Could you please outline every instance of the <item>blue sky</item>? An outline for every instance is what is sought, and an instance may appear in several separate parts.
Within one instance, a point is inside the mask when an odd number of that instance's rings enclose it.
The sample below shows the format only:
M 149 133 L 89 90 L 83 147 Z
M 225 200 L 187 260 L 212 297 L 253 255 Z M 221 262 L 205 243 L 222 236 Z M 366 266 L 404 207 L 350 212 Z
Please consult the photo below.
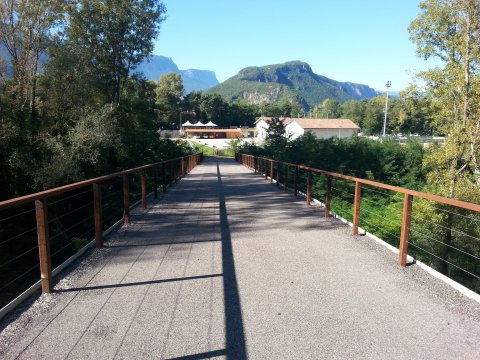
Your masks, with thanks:
M 220 82 L 234 75 L 244 67 L 274 64 L 292 60 L 300 60 L 309 63 L 315 73 L 340 81 L 349 81 L 369 85 L 378 90 L 384 90 L 387 79 L 392 81 L 392 90 L 401 90 L 412 82 L 414 72 L 433 65 L 415 56 L 415 45 L 409 40 L 408 25 L 419 14 L 418 1 L 409 0 L 258 0 L 164 0 L 167 7 L 167 20 L 162 24 L 160 34 L 156 42 L 154 54 L 171 57 L 181 69 L 194 68 L 215 71 Z

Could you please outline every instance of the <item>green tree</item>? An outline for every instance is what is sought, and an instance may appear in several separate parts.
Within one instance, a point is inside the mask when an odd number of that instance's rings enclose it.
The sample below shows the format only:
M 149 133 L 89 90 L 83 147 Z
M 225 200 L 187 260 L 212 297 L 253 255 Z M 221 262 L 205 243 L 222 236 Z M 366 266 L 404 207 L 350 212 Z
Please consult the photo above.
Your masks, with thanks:
M 477 90 L 480 83 L 480 1 L 476 0 L 426 0 L 419 5 L 422 11 L 418 18 L 411 23 L 409 30 L 413 41 L 417 46 L 417 54 L 427 59 L 431 57 L 439 59 L 444 66 L 425 71 L 419 74 L 427 82 L 427 89 L 435 101 L 435 117 L 444 132 L 448 134 L 446 147 L 451 150 L 444 158 L 444 165 L 439 170 L 446 174 L 447 196 L 455 197 L 455 190 L 457 182 L 463 177 L 467 177 L 474 172 L 480 172 L 480 167 L 478 163 L 480 134 L 480 94 Z
M 183 82 L 180 75 L 175 73 L 170 73 L 161 76 L 157 86 L 155 87 L 156 100 L 158 108 L 158 114 L 161 128 L 178 128 L 179 117 L 181 110 L 180 106 L 184 92 Z
M 349 100 L 341 105 L 341 117 L 349 119 L 362 128 L 362 125 L 366 106 L 367 100 L 358 101 L 356 100 Z
M 66 31 L 66 39 L 64 45 L 66 49 L 79 53 L 84 57 L 95 75 L 99 88 L 107 94 L 109 102 L 114 106 L 118 106 L 121 102 L 123 89 L 130 74 L 140 62 L 153 51 L 153 41 L 158 34 L 160 25 L 165 18 L 166 9 L 164 3 L 158 0 L 80 0 L 76 6 L 72 7 L 69 13 L 69 25 Z M 81 48 L 80 53 L 73 49 Z
M 338 118 L 340 117 L 342 113 L 340 104 L 338 101 L 326 98 L 322 103 L 322 104 L 317 105 L 312 108 L 312 116 L 316 118 Z
M 170 73 L 161 76 L 159 80 L 158 85 L 155 90 L 157 98 L 167 98 L 173 103 L 179 104 L 181 99 L 184 94 L 184 88 L 182 79 L 180 74 L 174 73 Z
M 280 118 L 274 117 L 269 121 L 269 126 L 267 130 L 267 134 L 265 142 L 265 147 L 267 152 L 271 153 L 274 158 L 280 158 L 284 152 L 289 140 L 288 134 L 286 134 L 284 122 Z
M 26 0 L 2 0 L 0 4 L 0 42 L 10 55 L 13 72 L 13 79 L 10 83 L 10 89 L 14 103 L 18 108 L 23 110 L 28 109 L 31 115 L 35 116 L 35 103 L 37 79 L 40 57 L 46 50 L 51 29 L 59 26 L 59 21 L 63 18 L 64 2 L 57 0 L 48 0 L 31 2 Z
M 368 135 L 379 134 L 382 130 L 384 118 L 384 113 L 385 99 L 380 96 L 374 98 L 369 100 L 365 107 L 364 118 L 362 122 L 362 131 Z
M 403 116 L 399 120 L 399 131 L 403 133 L 412 134 L 417 133 L 423 135 L 439 135 L 439 133 L 432 121 L 431 100 L 429 96 L 419 90 L 416 86 L 412 85 L 400 92 L 400 104 Z
M 434 58 L 442 65 L 420 73 L 419 76 L 425 80 L 427 91 L 432 98 L 433 119 L 439 129 L 447 135 L 445 146 L 432 148 L 425 159 L 425 166 L 428 171 L 427 178 L 431 190 L 443 195 L 468 201 L 474 198 L 478 200 L 478 176 L 480 169 L 478 160 L 480 153 L 480 94 L 478 90 L 480 83 L 480 0 L 427 0 L 420 3 L 421 14 L 411 24 L 409 28 L 411 40 L 417 45 L 417 54 L 425 59 Z M 438 234 L 443 241 L 438 250 L 443 261 L 439 265 L 442 272 L 446 274 L 456 270 L 447 265 L 452 261 L 452 242 L 458 246 L 468 244 L 451 230 L 457 220 L 451 211 L 440 209 L 427 209 L 426 212 L 435 213 L 443 211 L 439 217 L 445 230 Z

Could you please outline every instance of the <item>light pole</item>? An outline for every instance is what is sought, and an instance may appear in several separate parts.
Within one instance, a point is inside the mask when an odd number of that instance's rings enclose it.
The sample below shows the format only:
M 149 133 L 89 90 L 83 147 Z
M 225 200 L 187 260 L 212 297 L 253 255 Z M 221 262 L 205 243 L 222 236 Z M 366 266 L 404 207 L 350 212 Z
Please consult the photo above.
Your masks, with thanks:
M 384 115 L 383 132 L 383 138 L 385 138 L 386 134 L 386 123 L 387 119 L 388 105 L 389 89 L 391 86 L 391 81 L 387 81 L 386 85 L 387 89 L 386 96 L 386 101 Z

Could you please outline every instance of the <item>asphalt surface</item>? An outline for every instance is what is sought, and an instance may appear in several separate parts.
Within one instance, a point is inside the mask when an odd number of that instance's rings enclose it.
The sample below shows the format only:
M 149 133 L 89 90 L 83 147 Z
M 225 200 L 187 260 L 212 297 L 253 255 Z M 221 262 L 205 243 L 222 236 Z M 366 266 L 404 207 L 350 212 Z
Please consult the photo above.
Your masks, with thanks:
M 203 359 L 207 358 L 252 359 L 480 359 L 480 306 L 415 266 L 401 268 L 396 265 L 396 256 L 367 238 L 351 236 L 351 228 L 336 220 L 324 220 L 321 208 L 306 205 L 230 159 L 209 158 L 155 202 L 151 201 L 147 211 L 137 209 L 133 215 L 133 225 L 123 228 L 109 239 L 104 249 L 94 251 L 57 285 L 57 291 L 45 308 L 35 316 L 20 314 L 0 335 L 0 359 Z

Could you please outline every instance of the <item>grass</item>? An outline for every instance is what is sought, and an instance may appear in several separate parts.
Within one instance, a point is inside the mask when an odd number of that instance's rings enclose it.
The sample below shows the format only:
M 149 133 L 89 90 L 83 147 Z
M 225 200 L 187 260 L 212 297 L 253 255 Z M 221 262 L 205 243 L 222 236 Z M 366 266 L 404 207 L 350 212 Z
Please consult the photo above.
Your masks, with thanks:
M 224 149 L 215 149 L 202 144 L 194 143 L 192 143 L 198 151 L 203 152 L 204 155 L 211 156 L 221 156 L 234 157 L 235 153 L 234 149 L 230 148 Z

